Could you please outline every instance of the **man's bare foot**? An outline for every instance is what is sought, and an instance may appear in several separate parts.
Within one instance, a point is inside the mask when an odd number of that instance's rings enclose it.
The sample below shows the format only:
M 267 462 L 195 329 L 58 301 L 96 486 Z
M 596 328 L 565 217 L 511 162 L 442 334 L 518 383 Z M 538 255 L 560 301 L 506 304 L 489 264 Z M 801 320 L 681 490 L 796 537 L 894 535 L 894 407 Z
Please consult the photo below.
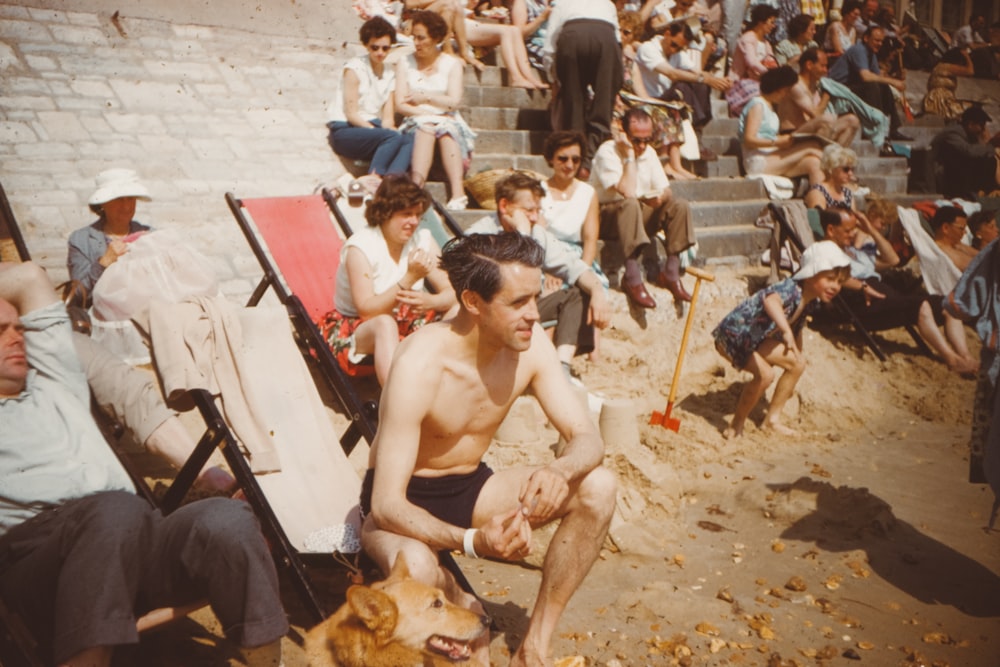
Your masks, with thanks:
M 741 437 L 743 433 L 742 427 L 738 429 L 734 427 L 730 426 L 723 430 L 722 434 L 725 440 L 733 440 Z
M 552 667 L 552 661 L 532 651 L 527 650 L 523 643 L 514 655 L 513 655 L 509 664 L 510 667 Z
M 765 420 L 762 425 L 765 429 L 784 436 L 795 436 L 799 435 L 799 431 L 788 427 L 776 420 Z
M 972 376 L 979 372 L 979 364 L 977 360 L 969 357 L 956 356 L 946 362 L 950 370 L 964 376 Z

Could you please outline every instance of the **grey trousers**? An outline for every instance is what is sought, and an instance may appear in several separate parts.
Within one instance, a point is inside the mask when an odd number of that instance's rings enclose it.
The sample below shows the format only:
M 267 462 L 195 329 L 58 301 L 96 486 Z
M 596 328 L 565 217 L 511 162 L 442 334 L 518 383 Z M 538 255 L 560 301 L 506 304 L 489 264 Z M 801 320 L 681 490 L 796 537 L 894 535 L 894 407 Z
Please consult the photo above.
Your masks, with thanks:
M 688 201 L 682 198 L 674 197 L 655 209 L 642 203 L 634 197 L 607 203 L 601 205 L 601 237 L 609 236 L 616 233 L 621 244 L 625 258 L 631 257 L 636 250 L 650 243 L 650 234 L 655 235 L 658 230 L 662 229 L 666 237 L 666 251 L 668 255 L 678 255 L 689 247 L 693 246 L 696 240 Z
M 578 287 L 574 286 L 567 289 L 561 289 L 546 295 L 538 300 L 538 308 L 541 322 L 556 321 L 553 342 L 556 347 L 563 345 L 576 345 L 576 355 L 590 353 L 594 348 L 594 327 L 586 322 L 589 308 L 589 296 Z
M 164 517 L 138 495 L 114 490 L 84 497 L 45 511 L 0 536 L 0 594 L 24 619 L 43 647 L 52 649 L 48 659 L 58 663 L 89 647 L 137 643 L 136 618 L 154 608 L 184 604 L 207 597 L 228 638 L 247 648 L 274 642 L 288 632 L 287 618 L 280 601 L 276 572 L 256 520 L 246 502 L 216 498 L 191 503 Z

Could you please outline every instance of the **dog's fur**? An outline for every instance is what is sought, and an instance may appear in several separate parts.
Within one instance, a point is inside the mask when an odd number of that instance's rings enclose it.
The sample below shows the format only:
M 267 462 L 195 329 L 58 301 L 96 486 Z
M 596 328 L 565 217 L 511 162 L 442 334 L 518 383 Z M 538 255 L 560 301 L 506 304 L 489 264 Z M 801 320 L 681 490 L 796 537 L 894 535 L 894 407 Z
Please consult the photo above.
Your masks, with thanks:
M 345 604 L 332 616 L 308 632 L 305 639 L 307 656 L 311 667 L 436 667 L 466 661 L 470 656 L 469 644 L 481 636 L 489 626 L 489 618 L 449 602 L 443 591 L 412 579 L 405 560 L 398 557 L 388 578 L 371 586 L 355 585 L 348 589 Z

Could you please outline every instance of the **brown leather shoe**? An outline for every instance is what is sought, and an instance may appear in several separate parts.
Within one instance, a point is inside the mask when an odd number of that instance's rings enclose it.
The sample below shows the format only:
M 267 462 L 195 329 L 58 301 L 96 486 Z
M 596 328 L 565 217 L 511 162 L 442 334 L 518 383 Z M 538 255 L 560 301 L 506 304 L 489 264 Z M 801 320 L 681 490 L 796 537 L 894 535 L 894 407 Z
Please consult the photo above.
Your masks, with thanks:
M 660 287 L 668 290 L 673 296 L 675 301 L 691 302 L 692 298 L 685 288 L 680 280 L 673 281 L 668 278 L 665 271 L 661 269 L 657 274 L 655 284 Z
M 642 308 L 652 309 L 656 307 L 656 303 L 652 296 L 647 291 L 645 284 L 640 281 L 633 284 L 622 284 L 622 290 L 629 299 L 636 305 Z

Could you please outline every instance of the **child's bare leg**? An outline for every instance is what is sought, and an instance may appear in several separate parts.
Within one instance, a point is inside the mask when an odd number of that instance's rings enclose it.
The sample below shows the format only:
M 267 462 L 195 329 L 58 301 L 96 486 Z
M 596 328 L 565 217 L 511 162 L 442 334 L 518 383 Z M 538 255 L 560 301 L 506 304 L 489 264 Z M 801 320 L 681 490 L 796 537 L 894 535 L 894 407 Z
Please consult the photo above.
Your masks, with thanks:
M 763 395 L 766 389 L 774 379 L 774 371 L 771 366 L 759 352 L 754 351 L 751 358 L 743 369 L 751 373 L 753 377 L 744 387 L 740 395 L 730 427 L 723 432 L 725 438 L 734 438 L 742 435 L 747 417 Z
M 783 407 L 791 397 L 795 387 L 805 370 L 807 364 L 801 354 L 795 355 L 783 344 L 777 344 L 766 358 L 768 362 L 783 369 L 783 373 L 778 380 L 770 403 L 765 421 L 765 426 L 783 435 L 795 435 L 796 431 L 782 424 L 781 419 Z M 797 338 L 797 344 L 801 351 L 801 333 Z

